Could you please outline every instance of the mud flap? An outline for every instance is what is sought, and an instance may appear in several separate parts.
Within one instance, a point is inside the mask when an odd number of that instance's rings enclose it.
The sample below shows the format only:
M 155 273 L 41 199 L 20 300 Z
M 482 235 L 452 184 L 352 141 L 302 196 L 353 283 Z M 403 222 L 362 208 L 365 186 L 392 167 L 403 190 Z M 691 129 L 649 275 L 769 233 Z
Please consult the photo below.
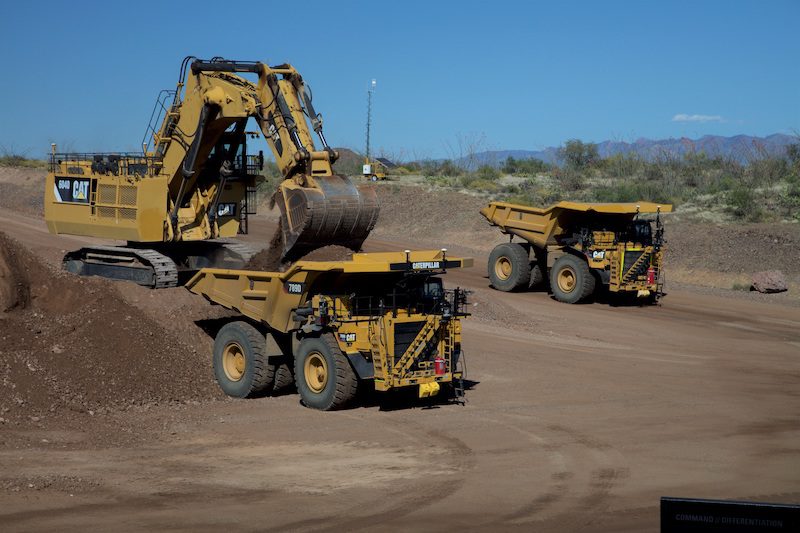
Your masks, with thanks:
M 291 260 L 301 257 L 314 249 L 330 245 L 340 245 L 356 251 L 360 249 L 363 243 L 377 222 L 379 206 L 375 189 L 371 187 L 356 187 L 347 177 L 339 175 L 314 177 L 319 188 L 314 188 L 294 186 L 291 182 L 283 182 L 276 194 L 276 200 L 281 212 L 281 225 L 283 236 L 283 248 L 282 259 Z

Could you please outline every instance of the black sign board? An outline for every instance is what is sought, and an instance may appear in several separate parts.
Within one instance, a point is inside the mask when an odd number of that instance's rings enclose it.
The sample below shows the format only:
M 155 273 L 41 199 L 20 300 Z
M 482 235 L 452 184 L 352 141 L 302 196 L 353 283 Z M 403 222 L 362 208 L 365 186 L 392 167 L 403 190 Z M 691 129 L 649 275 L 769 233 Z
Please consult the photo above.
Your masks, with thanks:
M 79 203 L 89 204 L 90 200 L 90 179 L 84 178 L 61 177 L 55 176 L 55 188 L 54 192 L 56 201 L 60 202 Z
M 428 261 L 405 262 L 401 263 L 390 263 L 390 271 L 430 271 L 451 268 L 457 268 L 461 266 L 461 261 L 453 261 L 432 260 Z
M 661 533 L 757 533 L 800 532 L 800 505 L 718 500 L 674 498 L 662 497 L 660 511 L 661 525 Z

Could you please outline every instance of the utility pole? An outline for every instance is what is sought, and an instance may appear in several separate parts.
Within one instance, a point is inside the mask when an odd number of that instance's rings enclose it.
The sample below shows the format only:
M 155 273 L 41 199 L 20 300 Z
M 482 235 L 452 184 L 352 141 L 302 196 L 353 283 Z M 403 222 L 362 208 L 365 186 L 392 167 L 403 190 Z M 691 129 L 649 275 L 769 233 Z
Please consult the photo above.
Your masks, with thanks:
M 372 96 L 374 92 L 376 85 L 376 79 L 372 79 L 370 85 L 368 89 L 367 112 L 366 135 L 366 157 L 369 162 L 370 156 L 370 139 L 371 117 L 371 104 Z

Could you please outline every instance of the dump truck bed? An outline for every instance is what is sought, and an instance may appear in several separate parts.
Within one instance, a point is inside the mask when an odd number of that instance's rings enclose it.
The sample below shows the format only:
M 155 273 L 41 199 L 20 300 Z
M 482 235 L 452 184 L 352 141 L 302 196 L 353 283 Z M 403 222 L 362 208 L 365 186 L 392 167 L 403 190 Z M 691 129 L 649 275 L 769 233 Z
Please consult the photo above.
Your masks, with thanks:
M 518 236 L 540 247 L 555 243 L 555 237 L 561 234 L 566 227 L 579 217 L 606 216 L 629 220 L 640 214 L 672 211 L 672 205 L 662 205 L 650 202 L 622 203 L 589 203 L 562 201 L 545 208 L 540 208 L 504 202 L 490 202 L 488 206 L 481 209 L 480 213 L 493 225 L 499 227 L 502 232 Z
M 287 333 L 296 325 L 293 311 L 304 304 L 315 292 L 314 283 L 321 275 L 368 275 L 391 274 L 401 275 L 405 272 L 434 271 L 473 266 L 472 258 L 447 257 L 446 251 L 427 251 L 372 253 L 355 253 L 349 261 L 299 261 L 285 272 L 273 272 L 250 270 L 233 270 L 208 268 L 200 270 L 185 286 L 192 292 L 201 295 L 211 302 L 236 311 L 256 321 L 268 324 L 274 329 Z

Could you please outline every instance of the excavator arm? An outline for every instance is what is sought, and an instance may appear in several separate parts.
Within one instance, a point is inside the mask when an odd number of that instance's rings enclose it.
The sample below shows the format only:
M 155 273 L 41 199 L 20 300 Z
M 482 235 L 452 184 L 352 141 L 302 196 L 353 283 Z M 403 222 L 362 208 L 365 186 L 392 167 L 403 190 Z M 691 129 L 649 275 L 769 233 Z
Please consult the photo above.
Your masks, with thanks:
M 339 155 L 327 143 L 323 133 L 321 116 L 314 109 L 310 92 L 297 71 L 289 64 L 272 67 L 260 62 L 244 62 L 215 59 L 210 61 L 194 60 L 185 80 L 180 81 L 173 110 L 165 118 L 154 145 L 158 147 L 162 139 L 173 139 L 163 151 L 164 170 L 174 178 L 170 181 L 170 213 L 167 231 L 174 240 L 180 240 L 185 231 L 195 231 L 199 227 L 207 227 L 206 233 L 213 234 L 214 199 L 224 187 L 227 155 L 215 162 L 219 167 L 217 183 L 200 183 L 199 172 L 209 165 L 209 155 L 222 134 L 232 128 L 243 128 L 248 118 L 255 118 L 273 153 L 283 179 L 273 197 L 280 210 L 284 258 L 294 259 L 315 248 L 335 244 L 358 250 L 376 223 L 379 209 L 374 189 L 357 187 L 345 176 L 334 174 L 332 165 Z M 251 73 L 259 77 L 255 85 L 236 74 Z M 191 220 L 180 215 L 182 209 L 199 216 Z M 208 216 L 196 209 L 198 202 L 206 204 Z M 322 148 L 316 149 L 311 130 L 316 133 Z M 184 83 L 186 95 L 183 101 L 178 100 Z

